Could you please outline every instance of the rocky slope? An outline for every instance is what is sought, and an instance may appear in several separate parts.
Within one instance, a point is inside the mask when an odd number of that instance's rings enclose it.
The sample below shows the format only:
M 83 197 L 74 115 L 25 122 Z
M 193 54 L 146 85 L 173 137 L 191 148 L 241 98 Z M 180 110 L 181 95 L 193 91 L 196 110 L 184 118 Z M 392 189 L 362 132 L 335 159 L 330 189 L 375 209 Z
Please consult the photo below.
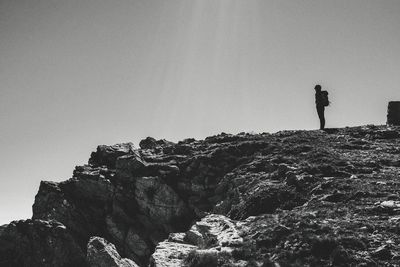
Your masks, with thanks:
M 15 221 L 0 227 L 0 266 L 333 266 L 399 266 L 400 258 L 400 178 L 400 128 L 381 126 L 364 126 L 320 131 L 284 131 L 273 134 L 222 134 L 201 140 L 187 139 L 177 143 L 147 138 L 141 141 L 139 150 L 130 143 L 99 147 L 92 154 L 87 165 L 75 167 L 72 178 L 60 183 L 43 181 L 35 198 L 32 220 Z

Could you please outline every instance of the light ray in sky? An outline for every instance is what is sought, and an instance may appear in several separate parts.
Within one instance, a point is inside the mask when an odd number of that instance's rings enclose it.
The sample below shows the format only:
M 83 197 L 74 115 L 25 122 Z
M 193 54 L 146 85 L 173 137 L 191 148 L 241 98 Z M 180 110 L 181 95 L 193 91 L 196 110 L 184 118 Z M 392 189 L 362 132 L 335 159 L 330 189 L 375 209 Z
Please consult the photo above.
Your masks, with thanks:
M 400 0 L 377 1 L 373 0 L 305 0 L 299 1 L 279 0 L 167 0 L 133 0 L 127 1 L 81 0 L 60 1 L 46 0 L 0 0 L 0 146 L 2 150 L 0 157 L 0 224 L 13 219 L 29 217 L 33 199 L 41 180 L 63 180 L 71 176 L 74 165 L 85 164 L 90 153 L 97 145 L 131 141 L 137 143 L 147 136 L 177 141 L 188 137 L 201 138 L 222 132 L 238 133 L 243 131 L 270 132 L 286 129 L 316 129 L 319 125 L 314 104 L 314 84 L 319 83 L 329 91 L 332 104 L 326 112 L 327 127 L 339 127 L 365 124 L 385 124 L 386 107 L 388 100 L 400 100 Z

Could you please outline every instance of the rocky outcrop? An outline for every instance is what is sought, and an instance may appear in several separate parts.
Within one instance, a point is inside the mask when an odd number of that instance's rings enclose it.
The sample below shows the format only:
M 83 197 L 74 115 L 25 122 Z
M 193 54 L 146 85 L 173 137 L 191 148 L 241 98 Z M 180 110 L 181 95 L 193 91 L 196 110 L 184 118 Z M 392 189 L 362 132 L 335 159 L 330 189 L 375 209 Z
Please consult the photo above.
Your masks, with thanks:
M 400 128 L 383 126 L 363 126 L 322 131 L 284 131 L 273 134 L 222 134 L 201 140 L 187 139 L 177 143 L 149 138 L 142 140 L 138 149 L 131 143 L 99 147 L 91 155 L 88 164 L 76 167 L 71 178 L 59 183 L 43 181 L 35 198 L 32 220 L 13 222 L 0 228 L 0 266 L 87 266 L 104 262 L 110 265 L 136 264 L 140 266 L 278 266 L 347 266 L 351 265 L 378 266 L 390 266 L 400 261 L 399 248 L 400 196 L 398 192 L 400 168 Z
M 33 219 L 54 220 L 63 222 L 70 230 L 83 249 L 91 235 L 102 235 L 115 244 L 124 256 L 131 258 L 140 263 L 145 264 L 155 245 L 170 232 L 188 227 L 195 214 L 189 207 L 166 182 L 164 178 L 170 175 L 175 175 L 177 167 L 167 162 L 147 162 L 141 154 L 130 144 L 123 144 L 110 147 L 100 146 L 90 159 L 91 164 L 77 167 L 74 172 L 74 177 L 61 183 L 42 182 L 33 207 Z
M 106 240 L 100 237 L 91 237 L 88 243 L 87 248 L 87 256 L 88 262 L 91 267 L 138 267 L 138 265 L 129 259 L 123 258 L 119 255 L 114 245 Z

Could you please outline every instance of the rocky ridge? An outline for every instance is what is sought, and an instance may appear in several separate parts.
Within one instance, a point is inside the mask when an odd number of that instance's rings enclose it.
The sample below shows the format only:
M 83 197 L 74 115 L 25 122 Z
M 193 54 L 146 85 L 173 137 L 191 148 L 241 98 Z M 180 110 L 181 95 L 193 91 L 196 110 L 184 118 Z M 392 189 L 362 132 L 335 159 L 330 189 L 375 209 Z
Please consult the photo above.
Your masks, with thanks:
M 284 131 L 273 134 L 222 134 L 201 140 L 187 139 L 177 143 L 149 138 L 142 140 L 136 149 L 132 143 L 98 147 L 92 154 L 87 165 L 75 167 L 72 178 L 60 183 L 43 181 L 35 198 L 32 219 L 12 222 L 0 228 L 0 266 L 350 266 L 399 266 L 400 222 L 400 145 L 400 127 L 370 126 L 330 129 L 323 131 Z

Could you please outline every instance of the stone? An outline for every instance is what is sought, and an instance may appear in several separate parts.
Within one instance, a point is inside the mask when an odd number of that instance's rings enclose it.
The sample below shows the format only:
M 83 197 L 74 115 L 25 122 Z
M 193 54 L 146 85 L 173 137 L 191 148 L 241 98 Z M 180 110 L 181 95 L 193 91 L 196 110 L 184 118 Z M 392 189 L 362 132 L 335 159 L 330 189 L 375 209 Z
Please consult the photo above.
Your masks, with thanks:
M 141 149 L 151 149 L 157 146 L 157 142 L 156 139 L 155 139 L 151 137 L 148 137 L 140 141 L 139 145 Z
M 93 152 L 89 160 L 89 164 L 96 166 L 106 166 L 109 168 L 114 169 L 115 167 L 116 159 L 121 156 L 129 154 L 134 153 L 136 149 L 132 143 L 124 143 L 122 144 L 117 144 L 112 146 L 108 146 L 102 145 L 98 146 L 96 152 Z
M 130 228 L 125 238 L 126 250 L 128 250 L 132 251 L 132 254 L 136 255 L 142 258 L 148 256 L 151 252 L 151 250 L 149 246 L 146 242 L 139 234 L 136 229 L 132 228 Z
M 164 225 L 167 229 L 171 229 L 174 218 L 182 218 L 186 216 L 191 216 L 189 208 L 182 200 L 176 192 L 159 177 L 140 177 L 135 180 L 135 189 L 134 194 L 139 210 L 143 213 L 148 215 L 150 219 L 157 224 Z
M 129 259 L 122 258 L 117 251 L 114 245 L 103 238 L 94 236 L 95 237 L 91 237 L 87 245 L 87 258 L 90 266 L 93 267 L 140 267 L 135 262 Z
M 193 225 L 190 230 L 185 233 L 177 233 L 170 235 L 169 239 L 160 243 L 156 248 L 151 258 L 151 266 L 216 266 L 221 253 L 228 256 L 235 249 L 233 248 L 243 244 L 243 239 L 239 234 L 239 226 L 236 221 L 231 220 L 225 216 L 221 215 L 209 214 L 201 220 Z M 229 266 L 236 266 L 232 261 Z
M 64 225 L 56 221 L 32 220 L 21 220 L 19 221 L 14 221 L 4 227 L 0 233 L 0 260 L 1 266 L 41 266 L 45 267 L 60 266 L 87 266 L 87 261 L 78 244 Z
M 373 251 L 372 254 L 373 256 L 382 260 L 386 260 L 390 259 L 393 255 L 389 245 L 382 245 Z
M 388 200 L 386 201 L 384 201 L 379 204 L 380 206 L 384 208 L 395 209 L 400 209 L 400 201 Z
M 197 247 L 192 245 L 179 243 L 166 241 L 163 241 L 158 244 L 154 252 L 151 256 L 150 261 L 150 267 L 167 267 L 184 266 L 185 260 L 188 254 L 193 250 Z
M 145 172 L 147 164 L 138 153 L 132 153 L 134 154 L 121 156 L 116 159 L 116 176 L 122 179 L 128 179 L 132 177 L 142 176 L 140 175 L 146 174 Z
M 173 145 L 175 143 L 165 140 L 166 139 L 157 140 L 151 137 L 148 137 L 140 141 L 139 145 L 141 149 L 151 149 L 160 148 Z

